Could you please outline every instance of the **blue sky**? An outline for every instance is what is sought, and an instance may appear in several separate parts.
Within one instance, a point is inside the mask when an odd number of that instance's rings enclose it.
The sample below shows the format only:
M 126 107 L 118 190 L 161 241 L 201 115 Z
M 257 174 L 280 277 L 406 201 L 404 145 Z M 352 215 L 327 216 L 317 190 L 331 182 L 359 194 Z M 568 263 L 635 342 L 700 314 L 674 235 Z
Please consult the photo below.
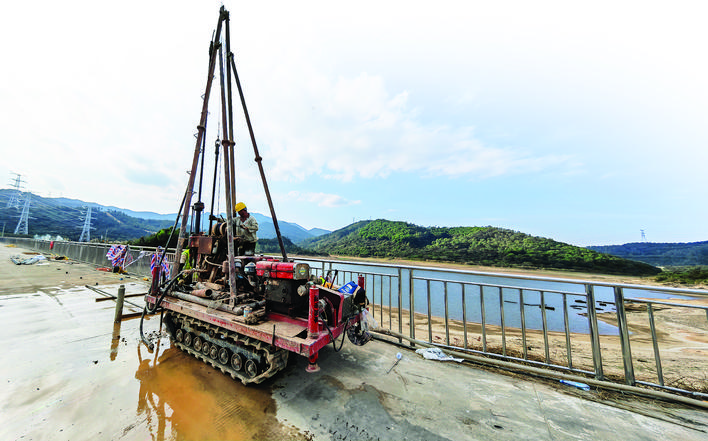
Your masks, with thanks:
M 708 32 L 702 21 L 706 8 L 700 1 L 649 2 L 621 1 L 579 2 L 555 1 L 325 2 L 223 2 L 231 12 L 232 45 L 278 217 L 311 228 L 338 229 L 360 219 L 402 220 L 425 226 L 499 226 L 583 246 L 641 241 L 641 229 L 651 242 L 705 241 L 708 140 L 708 62 L 703 55 Z M 221 2 L 128 1 L 112 4 L 67 0 L 6 5 L 0 23 L 4 68 L 0 72 L 0 181 L 7 189 L 14 172 L 22 174 L 27 189 L 44 196 L 63 196 L 140 211 L 175 212 L 187 181 L 206 76 L 208 47 Z M 237 127 L 238 195 L 253 211 L 269 214 L 243 123 Z M 220 112 L 212 99 L 207 146 L 213 146 Z

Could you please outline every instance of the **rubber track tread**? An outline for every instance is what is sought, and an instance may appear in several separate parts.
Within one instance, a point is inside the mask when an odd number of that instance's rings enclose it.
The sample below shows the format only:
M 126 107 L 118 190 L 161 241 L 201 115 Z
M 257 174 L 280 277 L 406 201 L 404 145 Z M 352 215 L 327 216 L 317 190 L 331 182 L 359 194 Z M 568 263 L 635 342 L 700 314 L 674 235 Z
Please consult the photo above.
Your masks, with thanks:
M 230 364 L 226 365 L 221 364 L 218 359 L 213 359 L 199 351 L 176 340 L 175 336 L 168 332 L 174 345 L 181 350 L 210 365 L 221 372 L 241 381 L 244 385 L 249 384 L 258 384 L 271 377 L 287 366 L 288 351 L 249 337 L 206 323 L 183 314 L 170 311 L 168 315 L 176 327 L 184 328 L 183 323 L 187 323 L 193 336 L 198 336 L 204 341 L 229 350 L 230 357 L 236 352 L 242 354 L 244 350 L 250 354 L 251 358 L 267 365 L 263 372 L 252 378 L 244 374 L 244 367 L 239 371 L 234 370 Z M 234 347 L 239 347 L 239 350 L 235 351 Z

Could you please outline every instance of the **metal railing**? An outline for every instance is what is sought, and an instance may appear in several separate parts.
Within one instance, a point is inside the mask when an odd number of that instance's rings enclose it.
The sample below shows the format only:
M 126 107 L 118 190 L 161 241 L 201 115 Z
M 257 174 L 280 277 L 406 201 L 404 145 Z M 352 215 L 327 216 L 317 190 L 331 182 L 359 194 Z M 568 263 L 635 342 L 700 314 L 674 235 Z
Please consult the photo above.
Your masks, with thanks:
M 432 344 L 493 358 L 593 377 L 598 380 L 648 386 L 671 392 L 685 393 L 705 399 L 708 395 L 708 306 L 692 303 L 680 303 L 688 299 L 708 298 L 708 291 L 654 286 L 608 283 L 594 281 L 387 264 L 315 259 L 298 259 L 309 262 L 315 274 L 325 276 L 339 269 L 340 284 L 356 279 L 357 274 L 364 274 L 372 315 L 382 328 Z M 675 332 L 676 317 L 684 317 L 687 327 Z M 676 337 L 676 332 L 691 333 L 695 335 Z M 655 316 L 657 307 L 663 308 L 660 319 Z
M 62 241 L 52 241 L 36 239 L 6 237 L 0 239 L 0 241 L 22 247 L 32 249 L 46 253 L 64 256 L 77 261 L 103 267 L 111 267 L 111 262 L 106 256 L 112 245 L 103 243 L 93 243 Z M 124 269 L 130 273 L 147 277 L 151 275 L 150 268 L 151 257 L 156 251 L 156 247 L 146 247 L 128 246 L 127 254 L 129 255 L 128 262 Z M 174 250 L 168 249 L 164 259 L 170 263 L 174 261 Z
M 412 339 L 496 359 L 552 369 L 634 386 L 642 385 L 672 392 L 686 393 L 705 399 L 708 393 L 708 306 L 682 302 L 689 298 L 707 298 L 708 291 L 522 275 L 375 263 L 303 258 L 294 259 L 309 264 L 314 276 L 338 275 L 335 284 L 342 285 L 363 275 L 372 315 L 380 327 Z M 55 241 L 52 251 L 48 241 L 27 239 L 4 238 L 5 242 L 15 243 L 19 246 L 67 256 L 78 261 L 104 266 L 109 264 L 106 254 L 111 245 Z M 136 260 L 127 271 L 149 277 L 150 257 Z M 153 254 L 155 248 L 129 247 L 132 254 Z

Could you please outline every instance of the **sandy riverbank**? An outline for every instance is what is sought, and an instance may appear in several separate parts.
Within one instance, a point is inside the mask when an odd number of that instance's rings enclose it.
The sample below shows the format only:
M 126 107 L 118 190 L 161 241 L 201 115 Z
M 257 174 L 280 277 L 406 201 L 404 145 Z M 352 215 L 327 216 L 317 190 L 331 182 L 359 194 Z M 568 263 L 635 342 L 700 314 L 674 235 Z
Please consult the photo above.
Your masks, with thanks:
M 578 280 L 584 280 L 608 283 L 620 284 L 657 285 L 657 282 L 650 277 L 602 274 L 583 272 L 570 270 L 550 269 L 531 269 L 496 267 L 432 261 L 416 261 L 401 259 L 359 258 L 344 256 L 328 256 L 329 259 L 336 260 L 367 263 L 374 263 L 396 265 L 442 268 L 489 273 L 497 273 L 513 275 L 543 277 Z

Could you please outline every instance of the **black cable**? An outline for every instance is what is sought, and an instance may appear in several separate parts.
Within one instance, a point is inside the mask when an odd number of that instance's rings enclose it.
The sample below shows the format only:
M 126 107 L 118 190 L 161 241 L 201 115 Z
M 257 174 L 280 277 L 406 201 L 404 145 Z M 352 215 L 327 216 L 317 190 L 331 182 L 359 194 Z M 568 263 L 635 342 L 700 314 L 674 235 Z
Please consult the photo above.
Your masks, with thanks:
M 185 271 L 181 271 L 181 272 L 177 274 L 174 278 L 168 281 L 163 284 L 164 289 L 161 287 L 157 290 L 162 292 L 157 299 L 153 307 L 149 308 L 147 302 L 145 307 L 150 314 L 157 312 L 157 309 L 164 298 L 171 289 L 178 279 Z
M 147 304 L 146 304 L 141 315 L 140 325 L 139 327 L 141 340 L 148 348 L 150 352 L 152 352 L 154 347 L 154 344 L 147 340 L 143 332 L 143 323 L 146 311 L 147 311 Z
M 326 315 L 324 318 L 322 315 L 324 311 L 320 309 L 319 315 L 322 320 L 325 327 L 329 335 L 335 352 L 339 352 L 342 348 L 345 340 L 344 336 L 348 330 L 350 326 L 350 322 L 354 315 L 351 316 L 346 319 L 346 324 L 344 329 L 342 333 L 342 341 L 338 350 L 336 346 L 336 341 L 332 334 L 331 330 L 327 324 Z
M 152 351 L 155 345 L 148 341 L 144 335 L 143 330 L 143 326 L 145 314 L 148 313 L 152 314 L 156 313 L 160 305 L 166 294 L 170 291 L 171 287 L 185 271 L 179 272 L 179 274 L 169 281 L 163 284 L 164 288 L 160 287 L 159 286 L 158 291 L 162 291 L 159 297 L 158 296 L 155 303 L 152 308 L 149 307 L 149 303 L 146 302 L 140 320 L 140 336 L 143 343 L 147 346 L 150 351 Z

